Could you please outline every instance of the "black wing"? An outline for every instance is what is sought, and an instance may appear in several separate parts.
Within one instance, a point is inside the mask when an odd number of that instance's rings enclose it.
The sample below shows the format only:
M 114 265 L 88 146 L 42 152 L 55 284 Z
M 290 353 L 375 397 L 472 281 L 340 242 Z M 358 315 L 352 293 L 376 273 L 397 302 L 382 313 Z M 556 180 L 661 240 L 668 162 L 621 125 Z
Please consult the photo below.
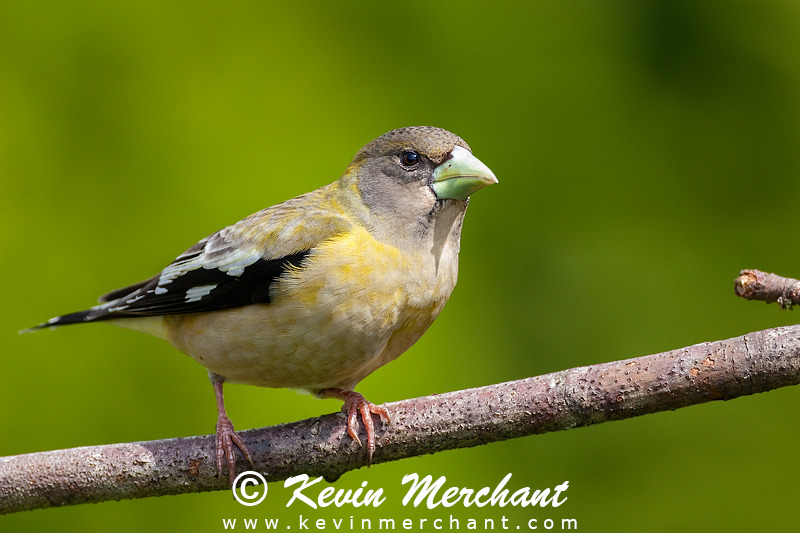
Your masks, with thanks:
M 201 312 L 239 307 L 256 303 L 270 304 L 269 286 L 289 268 L 299 268 L 310 251 L 304 251 L 278 259 L 260 259 L 242 269 L 241 274 L 235 276 L 215 268 L 208 269 L 200 268 L 188 271 L 167 283 L 160 285 L 161 275 L 125 289 L 114 291 L 105 297 L 123 293 L 126 295 L 90 309 L 57 317 L 32 329 L 129 317 L 153 316 Z
M 100 298 L 100 305 L 84 311 L 56 317 L 27 331 L 49 327 L 127 317 L 158 316 L 228 309 L 253 304 L 270 304 L 270 286 L 288 269 L 302 268 L 305 260 L 321 242 L 347 231 L 352 223 L 327 205 L 328 186 L 317 190 L 261 211 L 213 234 L 197 243 L 179 256 L 158 275 L 131 286 L 113 291 Z

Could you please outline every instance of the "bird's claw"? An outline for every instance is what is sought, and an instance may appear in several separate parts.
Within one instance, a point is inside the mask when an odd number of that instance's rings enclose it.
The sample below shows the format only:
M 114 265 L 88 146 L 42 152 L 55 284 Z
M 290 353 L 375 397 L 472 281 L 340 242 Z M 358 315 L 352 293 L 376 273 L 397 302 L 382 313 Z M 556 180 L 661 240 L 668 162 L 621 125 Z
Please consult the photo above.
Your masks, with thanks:
M 235 432 L 233 424 L 227 416 L 220 416 L 216 426 L 216 437 L 215 441 L 216 449 L 217 477 L 221 479 L 223 471 L 223 459 L 226 459 L 229 473 L 229 483 L 232 485 L 234 481 L 236 472 L 236 458 L 233 446 L 236 445 L 241 451 L 252 466 L 253 461 L 249 452 L 242 438 Z
M 343 393 L 342 398 L 345 402 L 342 408 L 347 414 L 347 434 L 361 446 L 362 444 L 358 436 L 358 416 L 359 412 L 363 421 L 367 440 L 367 465 L 371 465 L 373 454 L 376 448 L 376 443 L 374 425 L 371 414 L 377 414 L 388 424 L 392 423 L 387 409 L 381 406 L 368 402 L 361 394 L 352 391 Z

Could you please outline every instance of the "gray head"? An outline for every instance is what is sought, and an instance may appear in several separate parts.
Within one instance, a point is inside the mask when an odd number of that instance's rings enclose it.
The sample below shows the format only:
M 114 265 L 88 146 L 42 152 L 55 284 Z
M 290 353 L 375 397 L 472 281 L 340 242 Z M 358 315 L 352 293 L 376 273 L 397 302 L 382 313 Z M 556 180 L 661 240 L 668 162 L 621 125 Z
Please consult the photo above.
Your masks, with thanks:
M 491 171 L 473 155 L 466 142 L 451 132 L 436 127 L 407 127 L 390 131 L 367 144 L 355 155 L 342 179 L 342 186 L 356 186 L 367 213 L 365 222 L 378 234 L 392 235 L 393 241 L 427 232 L 440 211 L 446 207 L 463 215 L 470 194 L 497 181 Z

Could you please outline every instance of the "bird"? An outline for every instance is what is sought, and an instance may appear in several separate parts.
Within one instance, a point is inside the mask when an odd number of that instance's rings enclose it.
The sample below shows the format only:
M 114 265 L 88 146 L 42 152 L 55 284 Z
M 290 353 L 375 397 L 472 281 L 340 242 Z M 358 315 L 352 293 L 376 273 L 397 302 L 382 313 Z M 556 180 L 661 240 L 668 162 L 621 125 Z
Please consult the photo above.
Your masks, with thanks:
M 358 417 L 360 413 L 366 437 L 367 465 L 371 464 L 376 445 L 373 414 L 391 424 L 388 409 L 368 401 L 353 389 L 367 375 L 406 352 L 426 331 L 442 310 L 456 285 L 462 225 L 471 194 L 498 181 L 490 169 L 475 156 L 461 137 L 443 129 L 421 125 L 390 130 L 359 149 L 338 181 L 262 210 L 197 242 L 150 279 L 101 295 L 98 306 L 57 317 L 20 333 L 81 323 L 103 322 L 160 337 L 207 369 L 214 390 L 218 415 L 215 437 L 216 470 L 219 478 L 227 465 L 230 485 L 234 481 L 237 447 L 252 465 L 251 454 L 225 412 L 223 382 L 303 390 L 321 398 L 338 398 L 344 402 L 348 435 L 360 446 Z

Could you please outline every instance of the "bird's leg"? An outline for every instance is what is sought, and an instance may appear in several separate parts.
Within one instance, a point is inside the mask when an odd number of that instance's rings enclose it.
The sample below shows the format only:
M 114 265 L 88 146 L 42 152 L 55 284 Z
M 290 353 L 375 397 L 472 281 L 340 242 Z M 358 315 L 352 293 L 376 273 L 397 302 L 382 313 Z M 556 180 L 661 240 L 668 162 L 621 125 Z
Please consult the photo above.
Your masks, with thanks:
M 223 388 L 224 377 L 220 376 L 209 371 L 209 377 L 214 388 L 218 413 L 218 421 L 216 425 L 216 439 L 215 437 L 216 451 L 217 475 L 221 479 L 223 470 L 223 457 L 227 459 L 227 463 L 229 472 L 229 481 L 232 486 L 235 477 L 235 467 L 236 459 L 233 447 L 234 443 L 241 450 L 248 461 L 253 464 L 250 454 L 244 442 L 239 435 L 235 432 L 233 424 L 228 417 L 224 405 Z
M 358 436 L 358 413 L 360 413 L 362 418 L 367 439 L 367 461 L 368 467 L 371 463 L 373 454 L 376 448 L 374 425 L 371 415 L 378 414 L 387 424 L 391 423 L 390 417 L 386 408 L 372 403 L 368 401 L 359 393 L 352 391 L 344 391 L 340 389 L 332 388 L 320 391 L 326 396 L 340 399 L 345 402 L 342 408 L 347 414 L 347 434 L 361 446 L 361 442 Z

